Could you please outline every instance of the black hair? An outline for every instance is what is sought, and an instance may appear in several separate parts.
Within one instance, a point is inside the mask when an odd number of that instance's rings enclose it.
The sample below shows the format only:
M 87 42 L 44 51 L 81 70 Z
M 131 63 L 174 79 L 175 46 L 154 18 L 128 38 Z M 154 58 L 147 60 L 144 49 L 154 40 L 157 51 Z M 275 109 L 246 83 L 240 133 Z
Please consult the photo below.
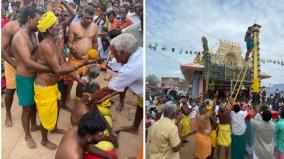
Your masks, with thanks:
M 93 6 L 89 5 L 87 5 L 84 9 L 84 13 L 87 13 L 89 15 L 94 15 L 95 13 L 95 8 Z
M 262 114 L 262 119 L 267 122 L 271 120 L 272 116 L 272 112 L 271 114 L 270 110 L 267 109 L 263 111 Z
M 29 17 L 31 18 L 35 18 L 36 14 L 38 13 L 34 7 L 30 6 L 25 6 L 27 7 L 23 7 L 20 11 L 19 18 L 20 23 L 23 25 L 27 23 Z
M 97 113 L 91 112 L 87 112 L 89 113 L 84 114 L 79 121 L 78 128 L 78 135 L 81 137 L 85 137 L 87 135 L 93 135 L 103 131 L 107 128 L 106 123 L 106 121 L 103 116 L 102 116 Z
M 85 87 L 84 88 L 83 92 L 87 93 L 91 93 L 92 94 L 98 91 L 100 88 L 99 84 L 95 83 L 87 83 Z
M 106 42 L 109 47 L 110 43 L 108 39 L 104 38 L 102 39 L 102 43 L 105 42 Z
M 283 120 L 284 118 L 284 110 L 281 110 L 280 112 L 280 116 Z
M 237 113 L 240 111 L 240 106 L 237 104 L 236 103 L 233 107 L 234 112 Z
M 128 13 L 129 9 L 129 6 L 127 4 L 123 4 L 122 7 L 121 5 L 119 9 L 124 8 L 125 8 L 127 13 Z
M 107 14 L 107 16 L 109 16 L 113 15 L 115 18 L 116 15 L 114 11 L 109 11 Z

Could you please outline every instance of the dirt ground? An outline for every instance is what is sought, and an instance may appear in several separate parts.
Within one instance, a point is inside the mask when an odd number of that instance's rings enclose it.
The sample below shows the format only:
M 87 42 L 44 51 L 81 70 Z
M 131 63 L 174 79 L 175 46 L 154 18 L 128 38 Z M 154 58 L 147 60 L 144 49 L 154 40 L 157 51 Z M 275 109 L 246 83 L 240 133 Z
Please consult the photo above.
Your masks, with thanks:
M 41 138 L 40 131 L 35 132 L 31 133 L 33 138 L 37 144 L 37 149 L 29 149 L 26 145 L 24 138 L 24 131 L 22 127 L 21 120 L 21 108 L 18 104 L 18 100 L 16 94 L 15 94 L 13 103 L 11 111 L 12 112 L 13 126 L 12 128 L 8 128 L 4 126 L 5 115 L 6 111 L 3 104 L 4 99 L 4 95 L 2 95 L 1 114 L 2 123 L 1 121 L 2 143 L 2 159 L 42 159 L 53 159 L 57 150 L 49 150 L 44 147 L 40 144 Z M 116 130 L 122 126 L 126 126 L 131 125 L 134 119 L 135 112 L 136 108 L 136 99 L 133 95 L 128 89 L 125 100 L 125 105 L 124 109 L 120 112 L 116 112 L 115 108 L 119 103 L 119 96 L 113 97 L 114 104 L 111 108 L 113 123 L 113 129 Z M 129 133 L 121 132 L 119 136 L 119 148 L 115 149 L 120 159 L 124 159 L 128 157 L 135 157 L 139 146 L 143 141 L 143 127 L 141 122 L 138 135 L 131 134 Z M 70 118 L 70 114 L 65 110 L 60 110 L 60 113 L 58 123 L 58 127 L 67 130 L 71 127 Z M 60 142 L 63 135 L 53 134 L 49 134 L 49 139 L 53 142 L 59 145 Z M 103 80 L 105 74 L 103 71 L 100 76 L 95 80 L 102 86 L 100 87 L 106 86 L 107 82 Z M 73 105 L 75 102 L 75 84 L 72 89 L 70 105 Z

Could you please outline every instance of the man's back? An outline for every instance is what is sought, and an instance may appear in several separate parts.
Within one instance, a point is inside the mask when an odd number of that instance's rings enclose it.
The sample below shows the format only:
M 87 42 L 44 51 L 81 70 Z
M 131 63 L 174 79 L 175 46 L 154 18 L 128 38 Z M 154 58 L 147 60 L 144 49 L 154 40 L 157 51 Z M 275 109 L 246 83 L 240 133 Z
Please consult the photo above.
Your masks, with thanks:
M 152 128 L 151 128 L 149 137 L 150 139 L 150 144 L 149 148 L 150 152 L 150 159 L 179 159 L 179 152 L 174 152 L 171 148 L 177 146 L 180 142 L 178 131 L 177 127 L 171 119 L 165 117 L 154 123 Z
M 83 150 L 80 146 L 77 139 L 77 130 L 78 130 L 77 126 L 70 128 L 65 134 L 62 139 L 60 144 L 58 147 L 55 157 L 55 159 L 83 159 Z
M 20 29 L 20 27 L 17 21 L 10 21 L 12 22 L 8 22 L 2 29 L 2 47 L 6 47 L 7 51 L 10 51 L 10 48 L 12 44 L 12 40 L 14 36 Z M 3 42 L 3 41 L 8 42 L 4 44 L 4 45 L 8 45 L 7 46 L 3 46 Z M 9 54 L 12 56 L 13 56 L 13 54 Z
M 90 111 L 88 108 L 88 106 L 83 102 L 85 101 L 82 101 L 84 97 L 82 98 L 81 99 L 76 105 L 75 105 L 71 114 L 71 125 L 74 126 L 78 124 L 81 117 L 85 114 Z
M 209 135 L 211 131 L 211 129 L 210 118 L 204 114 L 203 115 L 199 115 L 197 118 L 198 126 L 198 132 L 200 132 L 206 135 Z
M 233 111 L 230 112 L 231 122 L 232 130 L 232 134 L 237 135 L 243 135 L 245 132 L 246 128 L 245 121 L 245 117 L 247 116 L 247 112 L 245 111 L 240 111 L 237 113 Z
M 272 121 L 266 122 L 262 120 L 262 118 L 259 113 L 258 113 L 255 118 L 256 119 L 252 119 L 252 125 L 254 129 L 254 148 L 258 158 L 265 159 L 270 159 L 273 155 L 274 143 L 273 141 L 275 129 L 275 125 Z

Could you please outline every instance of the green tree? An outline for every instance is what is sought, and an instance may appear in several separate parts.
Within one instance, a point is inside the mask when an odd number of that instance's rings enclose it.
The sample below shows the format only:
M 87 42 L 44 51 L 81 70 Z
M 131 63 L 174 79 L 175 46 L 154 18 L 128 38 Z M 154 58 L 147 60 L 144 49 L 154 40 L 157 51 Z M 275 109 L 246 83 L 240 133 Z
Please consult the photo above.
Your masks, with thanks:
M 148 75 L 146 78 L 146 82 L 147 86 L 151 87 L 149 88 L 154 88 L 158 86 L 158 84 L 160 81 L 159 80 L 155 75 L 151 74 L 152 75 Z

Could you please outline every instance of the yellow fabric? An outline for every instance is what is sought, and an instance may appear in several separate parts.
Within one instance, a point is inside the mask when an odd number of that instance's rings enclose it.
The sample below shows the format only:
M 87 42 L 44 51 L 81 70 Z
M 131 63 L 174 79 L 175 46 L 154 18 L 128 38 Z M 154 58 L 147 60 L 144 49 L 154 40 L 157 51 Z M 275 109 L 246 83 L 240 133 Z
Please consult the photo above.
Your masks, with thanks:
M 112 120 L 110 116 L 104 116 L 104 117 L 110 126 L 111 128 L 112 126 Z M 105 136 L 109 136 L 110 134 L 108 129 L 105 129 L 103 132 L 104 137 Z
M 57 120 L 58 111 L 57 100 L 59 100 L 61 99 L 61 95 L 59 89 L 58 91 L 58 86 L 56 83 L 55 85 L 41 88 L 36 85 L 35 83 L 34 87 L 34 91 L 35 95 L 34 98 L 38 112 L 39 118 L 41 123 L 45 129 L 49 130 L 53 130 L 55 127 Z
M 97 105 L 101 106 L 106 107 L 111 107 L 112 106 L 111 102 L 111 98 L 109 98 L 105 100 L 101 103 Z
M 190 118 L 186 115 L 184 115 L 181 121 L 182 121 L 183 128 L 182 129 L 182 137 L 184 137 L 188 135 L 189 135 L 190 131 Z
M 143 108 L 143 97 L 141 97 L 137 95 L 137 105 L 142 108 Z
M 108 17 L 106 17 L 106 20 L 103 27 L 106 28 L 108 28 L 109 24 L 110 24 L 109 21 Z
M 195 146 L 196 148 L 195 152 L 195 156 L 199 158 L 207 158 L 211 153 L 211 139 L 209 135 L 205 135 L 198 132 L 197 131 L 195 138 Z
M 110 110 L 106 107 L 100 106 L 98 104 L 98 108 L 101 113 L 105 116 L 111 116 L 111 114 Z
M 104 151 L 110 151 L 114 149 L 114 145 L 110 142 L 106 141 L 100 141 L 99 143 L 95 145 L 97 147 Z M 110 126 L 112 127 L 112 120 L 110 116 L 104 116 L 104 117 Z M 103 133 L 104 136 L 109 136 L 110 134 L 108 129 L 105 129 Z
M 99 54 L 97 50 L 95 49 L 90 49 L 86 55 L 84 56 L 83 57 L 83 58 L 94 59 L 98 58 Z
M 41 19 L 38 21 L 38 25 L 37 26 L 40 32 L 46 32 L 46 30 L 52 26 L 57 21 L 57 17 L 55 15 L 52 11 L 48 11 L 43 15 L 42 15 Z
M 229 124 L 219 124 L 218 136 L 217 141 L 218 145 L 225 146 L 225 147 L 230 146 L 231 142 L 231 129 Z
M 214 105 L 208 104 L 207 106 L 207 110 L 211 110 L 213 106 Z
M 178 133 L 178 129 L 173 120 L 170 119 L 165 117 L 155 122 L 149 131 L 149 139 L 150 143 L 149 145 L 150 157 L 149 159 L 180 159 L 179 152 L 176 152 L 172 151 L 172 147 L 175 147 L 180 144 L 180 138 Z
M 99 143 L 95 145 L 95 146 L 104 151 L 110 151 L 114 149 L 114 145 L 110 142 L 106 141 L 100 141 Z
M 111 99 L 109 99 L 111 98 L 107 99 L 101 103 L 97 105 L 98 108 L 101 113 L 105 116 L 111 116 L 111 112 L 110 112 L 109 108 L 111 105 Z
M 211 141 L 211 145 L 212 147 L 216 147 L 217 143 L 217 134 L 216 130 L 212 130 L 210 133 Z
M 80 101 L 81 98 L 76 96 L 76 101 Z
M 5 61 L 4 64 L 4 69 L 5 67 L 4 73 L 5 71 L 6 86 L 7 89 L 15 89 L 16 87 L 15 77 L 16 71 L 13 67 L 13 66 L 9 64 L 9 63 Z

